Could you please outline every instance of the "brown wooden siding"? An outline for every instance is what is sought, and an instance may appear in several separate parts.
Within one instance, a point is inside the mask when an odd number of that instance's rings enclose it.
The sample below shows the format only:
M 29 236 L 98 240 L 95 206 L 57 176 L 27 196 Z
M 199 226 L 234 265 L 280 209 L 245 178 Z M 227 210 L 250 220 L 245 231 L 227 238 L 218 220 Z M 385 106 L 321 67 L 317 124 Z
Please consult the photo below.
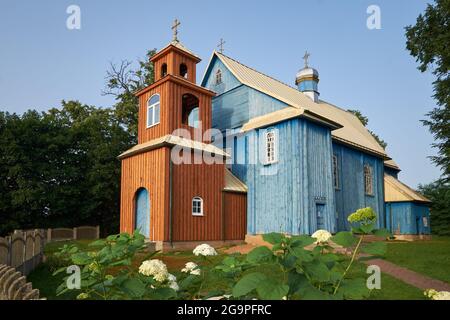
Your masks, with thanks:
M 244 240 L 247 230 L 246 220 L 247 202 L 247 194 L 241 193 L 223 192 L 224 196 L 224 230 L 225 240 Z
M 154 61 L 155 81 L 161 80 L 161 69 L 163 64 L 166 63 L 167 67 L 167 74 L 179 76 L 179 70 L 180 66 L 183 62 L 187 67 L 188 72 L 186 79 L 194 83 L 196 82 L 196 62 L 187 56 L 179 53 L 175 51 L 172 51 L 167 54 L 162 56 Z
M 224 186 L 224 177 L 225 169 L 223 164 L 208 165 L 206 164 L 183 164 L 179 165 L 173 164 L 173 224 L 173 241 L 221 240 L 222 240 L 222 195 L 221 191 Z M 192 199 L 197 196 L 203 198 L 204 212 L 204 216 L 192 216 Z
M 156 241 L 168 240 L 168 228 L 164 227 L 169 225 L 168 221 L 169 213 L 169 162 L 170 148 L 160 148 L 130 157 L 122 160 L 121 195 L 121 211 L 120 228 L 121 232 L 125 232 L 132 233 L 135 228 L 135 199 L 136 191 L 140 188 L 146 188 L 149 193 L 150 199 L 150 239 Z
M 179 84 L 169 81 L 165 81 L 158 86 L 146 92 L 139 97 L 139 114 L 138 137 L 138 143 L 140 144 L 168 134 L 173 134 L 176 129 L 181 128 L 185 128 L 189 131 L 194 132 L 192 128 L 182 124 L 182 96 L 189 93 L 195 96 L 199 99 L 199 117 L 202 122 L 200 137 L 202 137 L 204 132 L 211 127 L 211 96 L 204 94 L 193 89 L 187 88 Z M 160 123 L 147 129 L 147 101 L 154 94 L 160 94 Z M 192 132 L 190 139 L 194 139 L 194 136 Z M 210 139 L 206 139 L 202 141 L 207 141 Z

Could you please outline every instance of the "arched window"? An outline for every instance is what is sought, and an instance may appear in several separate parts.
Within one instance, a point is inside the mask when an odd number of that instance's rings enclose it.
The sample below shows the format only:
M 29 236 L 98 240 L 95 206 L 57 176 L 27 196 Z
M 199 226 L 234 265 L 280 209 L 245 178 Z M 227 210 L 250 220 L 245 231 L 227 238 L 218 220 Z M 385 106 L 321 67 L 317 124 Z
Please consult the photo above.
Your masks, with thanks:
M 217 85 L 222 83 L 222 73 L 220 69 L 219 68 L 216 72 L 215 79 L 215 84 Z
M 181 65 L 180 63 L 180 76 L 185 77 L 183 78 L 187 78 L 188 69 L 186 65 L 187 64 L 182 63 Z
M 157 124 L 159 124 L 160 120 L 160 98 L 159 94 L 154 94 L 156 95 L 152 95 L 147 104 L 147 128 L 151 127 Z
M 364 178 L 365 194 L 369 195 L 373 195 L 373 167 L 367 164 L 365 165 L 364 166 Z
M 197 196 L 192 199 L 192 215 L 197 216 L 202 216 L 204 215 L 203 208 L 203 199 L 200 197 Z
M 199 116 L 199 102 L 198 98 L 191 94 L 184 94 L 182 97 L 182 123 L 189 126 L 196 128 L 200 127 Z
M 164 62 L 161 68 L 161 78 L 167 75 L 167 64 L 165 63 Z

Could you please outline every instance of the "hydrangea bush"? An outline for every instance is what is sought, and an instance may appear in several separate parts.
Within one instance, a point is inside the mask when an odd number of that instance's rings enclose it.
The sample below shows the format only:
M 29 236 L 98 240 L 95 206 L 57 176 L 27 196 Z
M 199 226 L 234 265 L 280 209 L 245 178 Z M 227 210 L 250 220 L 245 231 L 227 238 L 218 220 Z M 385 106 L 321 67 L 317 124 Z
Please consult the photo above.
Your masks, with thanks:
M 278 233 L 263 234 L 263 239 L 271 245 L 257 247 L 246 255 L 235 254 L 227 255 L 219 262 L 212 257 L 217 255 L 217 251 L 208 244 L 201 244 L 194 249 L 193 253 L 199 261 L 189 262 L 175 275 L 171 274 L 163 261 L 153 258 L 154 253 L 147 256 L 138 268 L 131 265 L 135 254 L 145 249 L 144 237 L 138 233 L 132 235 L 124 234 L 116 235 L 91 243 L 91 252 L 80 252 L 75 246 L 64 246 L 59 255 L 67 258 L 67 265 L 75 264 L 81 267 L 81 293 L 78 298 L 83 299 L 206 299 L 216 296 L 226 299 L 361 299 L 369 296 L 365 278 L 348 278 L 349 271 L 361 252 L 373 255 L 383 255 L 386 249 L 385 242 L 363 243 L 363 238 L 368 234 L 386 238 L 391 235 L 384 229 L 375 229 L 376 215 L 371 208 L 363 208 L 348 216 L 348 220 L 352 225 L 352 230 L 337 233 L 333 236 L 328 230 L 318 230 L 312 235 L 288 236 Z M 205 285 L 211 277 L 221 278 L 223 284 L 221 288 L 207 289 Z M 65 281 L 58 289 L 58 293 L 65 293 L 68 289 Z M 344 247 L 349 256 L 341 254 Z M 55 273 L 67 270 L 62 268 Z M 111 269 L 120 269 L 112 273 Z

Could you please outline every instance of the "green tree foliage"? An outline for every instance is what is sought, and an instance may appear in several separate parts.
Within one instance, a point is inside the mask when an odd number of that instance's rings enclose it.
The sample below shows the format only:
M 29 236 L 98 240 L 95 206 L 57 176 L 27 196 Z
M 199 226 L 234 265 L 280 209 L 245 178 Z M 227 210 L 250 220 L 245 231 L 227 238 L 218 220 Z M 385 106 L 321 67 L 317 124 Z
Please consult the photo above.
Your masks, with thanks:
M 369 121 L 368 117 L 364 116 L 359 110 L 354 110 L 351 109 L 347 110 L 347 111 L 354 114 L 361 122 L 366 128 L 367 126 Z M 368 130 L 375 139 L 383 148 L 384 149 L 386 149 L 387 145 L 387 143 L 371 130 Z
M 0 195 L 0 234 L 5 234 L 16 228 L 57 227 L 69 227 L 87 224 L 100 224 L 104 233 L 117 232 L 119 217 L 120 162 L 116 157 L 131 146 L 131 136 L 124 128 L 113 109 L 101 109 L 82 104 L 77 101 L 62 101 L 62 109 L 52 109 L 47 112 L 28 111 L 21 116 L 7 113 L 0 113 Z
M 111 63 L 106 75 L 106 87 L 102 94 L 107 95 L 115 96 L 116 102 L 114 106 L 116 118 L 125 126 L 131 135 L 135 144 L 137 141 L 138 114 L 139 101 L 134 93 L 139 90 L 153 83 L 154 81 L 154 74 L 153 63 L 150 62 L 150 58 L 156 53 L 155 49 L 147 51 L 146 60 L 139 60 L 137 69 L 133 69 L 133 62 L 126 60 L 122 60 L 120 64 L 115 64 Z
M 406 34 L 407 40 L 406 47 L 419 64 L 418 68 L 422 73 L 431 69 L 436 78 L 433 83 L 434 87 L 434 97 L 437 101 L 438 106 L 427 114 L 428 119 L 422 121 L 429 129 L 437 141 L 432 145 L 438 149 L 438 155 L 431 157 L 434 163 L 443 169 L 443 179 L 450 182 L 450 81 L 450 50 L 449 46 L 450 40 L 450 0 L 436 0 L 434 4 L 429 4 L 423 14 L 418 16 L 415 26 L 406 26 Z
M 424 185 L 419 185 L 419 191 L 432 201 L 431 208 L 431 230 L 433 234 L 441 235 L 450 236 L 450 184 L 442 180 L 438 180 L 430 184 Z

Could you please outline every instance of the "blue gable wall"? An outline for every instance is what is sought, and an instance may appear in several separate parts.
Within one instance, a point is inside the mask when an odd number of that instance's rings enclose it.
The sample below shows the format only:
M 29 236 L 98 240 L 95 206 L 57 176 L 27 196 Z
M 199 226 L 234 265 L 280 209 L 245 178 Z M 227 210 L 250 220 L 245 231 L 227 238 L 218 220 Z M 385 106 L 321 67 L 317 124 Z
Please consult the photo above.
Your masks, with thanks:
M 386 227 L 394 234 L 430 234 L 430 214 L 428 205 L 411 202 L 392 202 L 390 203 L 386 203 Z M 424 223 L 423 217 L 427 218 L 426 225 Z
M 201 85 L 215 92 L 219 95 L 236 87 L 242 84 L 237 80 L 237 79 L 220 60 L 215 55 L 209 66 Z M 222 83 L 216 85 L 216 80 L 215 76 L 218 69 L 220 69 L 222 74 L 221 79 L 222 77 Z
M 378 227 L 384 227 L 384 167 L 383 160 L 352 148 L 333 142 L 333 153 L 338 157 L 339 183 L 339 188 L 335 190 L 336 208 L 338 219 L 338 230 L 349 230 L 350 226 L 347 220 L 348 215 L 363 207 L 371 207 L 378 213 Z M 373 184 L 374 195 L 365 195 L 363 168 L 365 164 L 371 165 L 373 169 Z

